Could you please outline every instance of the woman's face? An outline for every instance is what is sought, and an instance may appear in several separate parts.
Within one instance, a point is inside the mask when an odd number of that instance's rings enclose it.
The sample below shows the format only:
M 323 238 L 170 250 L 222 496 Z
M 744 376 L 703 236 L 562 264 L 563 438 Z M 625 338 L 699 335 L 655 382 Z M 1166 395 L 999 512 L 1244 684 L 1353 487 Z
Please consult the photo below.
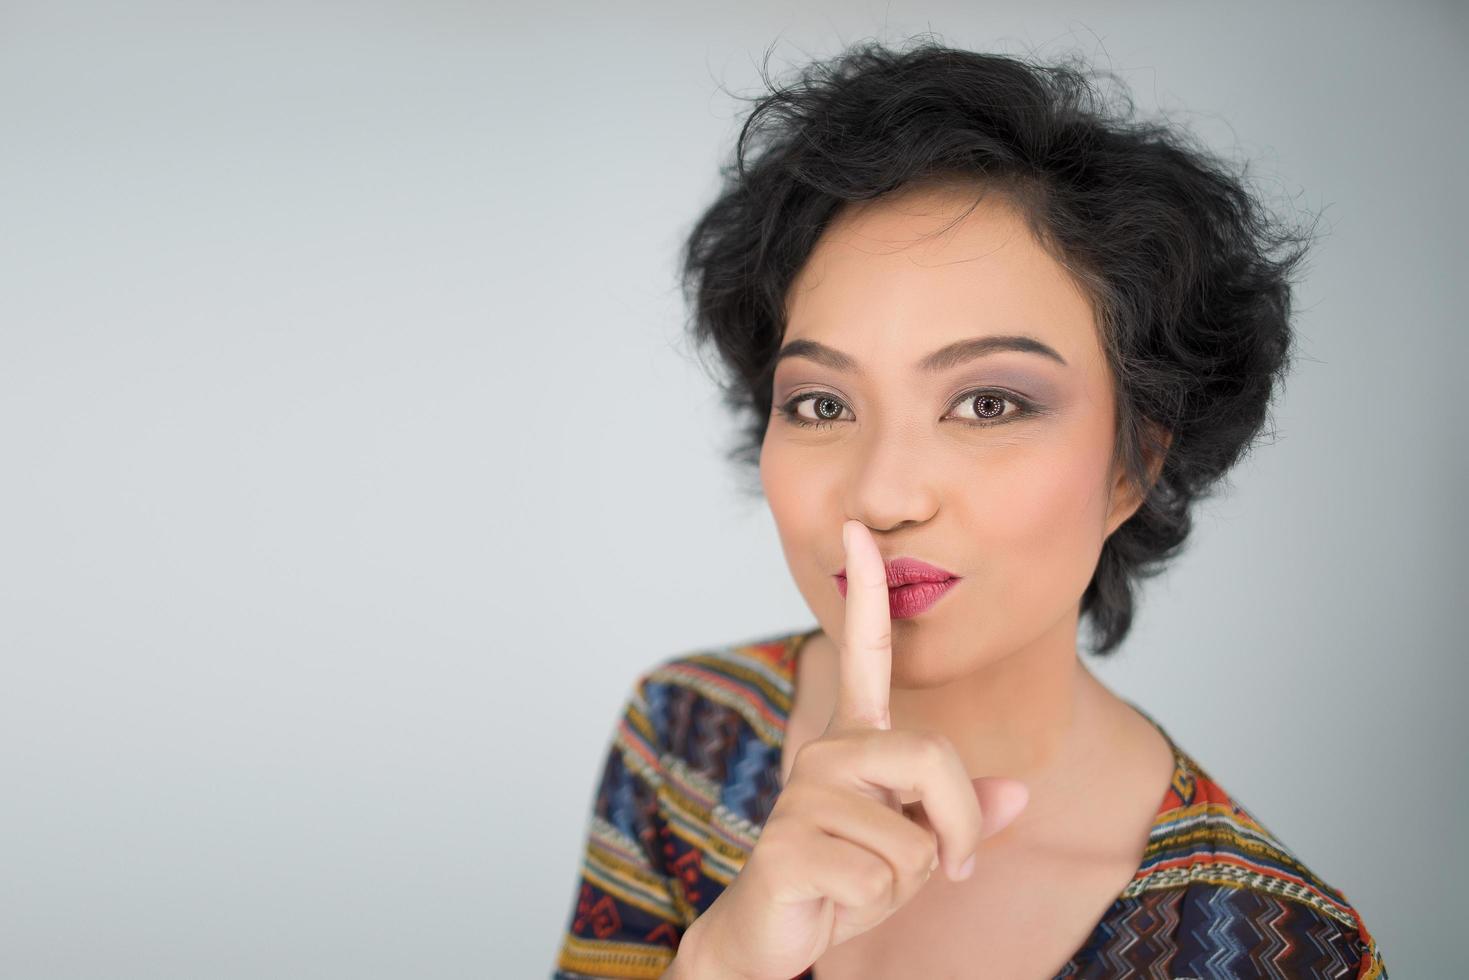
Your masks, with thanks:
M 1079 600 L 1093 573 L 1104 539 L 1136 509 L 1109 466 L 1114 440 L 1113 389 L 1089 302 L 1064 268 L 1043 250 L 1005 199 L 992 192 L 954 229 L 926 242 L 918 239 L 948 223 L 968 199 L 948 190 L 908 190 L 841 213 L 830 226 L 789 290 L 783 351 L 799 340 L 821 346 L 815 352 L 782 357 L 775 372 L 773 411 L 760 456 L 761 481 L 795 582 L 828 636 L 841 638 L 845 603 L 834 576 L 845 564 L 840 528 L 850 518 L 867 524 L 885 560 L 915 556 L 963 579 L 920 616 L 893 620 L 893 686 L 932 687 L 1039 643 L 1067 642 L 1074 653 Z M 1001 349 L 966 357 L 963 348 L 930 370 L 924 360 L 965 341 L 1026 337 L 1060 355 Z M 786 418 L 782 405 L 811 426 Z

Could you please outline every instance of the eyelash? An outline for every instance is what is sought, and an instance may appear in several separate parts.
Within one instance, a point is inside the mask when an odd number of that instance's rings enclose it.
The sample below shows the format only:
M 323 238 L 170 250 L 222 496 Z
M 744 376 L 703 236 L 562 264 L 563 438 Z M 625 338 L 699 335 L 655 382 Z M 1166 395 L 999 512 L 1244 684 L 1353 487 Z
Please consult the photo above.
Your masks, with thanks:
M 982 388 L 965 392 L 951 403 L 950 410 L 981 395 L 991 395 L 1018 407 L 1019 411 L 1007 417 L 1003 415 L 987 421 L 960 419 L 963 424 L 976 428 L 986 428 L 1008 423 L 1033 414 L 1037 411 L 1033 403 L 1004 391 L 990 388 Z M 806 400 L 829 399 L 845 405 L 842 400 L 827 392 L 816 391 L 803 393 L 787 401 L 776 409 L 790 422 L 801 427 L 821 429 L 830 427 L 837 419 L 816 420 L 804 418 L 796 414 L 797 407 Z

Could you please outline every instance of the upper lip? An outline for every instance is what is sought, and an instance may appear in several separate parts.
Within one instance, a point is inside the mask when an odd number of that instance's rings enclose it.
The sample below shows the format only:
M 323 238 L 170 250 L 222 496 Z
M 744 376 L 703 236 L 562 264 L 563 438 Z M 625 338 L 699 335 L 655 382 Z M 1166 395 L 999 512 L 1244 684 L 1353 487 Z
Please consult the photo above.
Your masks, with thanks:
M 904 585 L 922 582 L 941 582 L 958 576 L 941 568 L 915 558 L 900 557 L 884 562 L 888 587 L 892 588 Z M 845 578 L 846 570 L 844 565 L 836 575 Z

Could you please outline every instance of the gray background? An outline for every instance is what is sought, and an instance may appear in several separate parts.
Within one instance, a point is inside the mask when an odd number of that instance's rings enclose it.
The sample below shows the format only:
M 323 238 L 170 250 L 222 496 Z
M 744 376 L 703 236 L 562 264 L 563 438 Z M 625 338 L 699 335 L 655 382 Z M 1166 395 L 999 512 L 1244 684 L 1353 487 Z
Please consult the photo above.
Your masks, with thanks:
M 1147 709 L 1365 916 L 1398 978 L 1444 975 L 1457 962 L 1465 907 L 1463 657 L 1465 446 L 1466 13 L 1449 3 L 861 3 L 468 3 L 0 4 L 0 780 L 0 973 L 7 977 L 543 977 L 569 920 L 594 779 L 635 674 L 671 655 L 815 624 L 789 577 L 767 509 L 741 500 L 720 453 L 731 432 L 711 383 L 682 341 L 673 249 L 711 194 L 743 108 L 767 45 L 777 71 L 867 37 L 895 42 L 926 29 L 955 45 L 1044 58 L 1078 50 L 1130 83 L 1141 109 L 1165 109 L 1252 170 L 1276 205 L 1326 217 L 1299 299 L 1302 360 L 1275 415 L 1277 437 L 1236 470 L 1233 491 L 1204 507 L 1188 554 L 1148 590 L 1129 645 L 1097 673 Z

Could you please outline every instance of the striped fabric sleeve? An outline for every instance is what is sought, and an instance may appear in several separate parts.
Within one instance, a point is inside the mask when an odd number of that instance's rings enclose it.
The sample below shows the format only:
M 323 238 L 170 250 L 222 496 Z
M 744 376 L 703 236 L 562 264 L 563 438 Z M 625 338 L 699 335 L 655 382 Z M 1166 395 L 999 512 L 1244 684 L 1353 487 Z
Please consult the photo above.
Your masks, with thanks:
M 662 786 L 661 747 L 648 702 L 649 685 L 646 672 L 637 679 L 615 725 L 596 786 L 586 833 L 574 903 L 552 974 L 553 980 L 578 980 L 582 978 L 658 978 L 669 968 L 685 925 L 674 898 L 674 888 L 662 857 L 668 833 L 660 796 Z
M 1389 980 L 1388 974 L 1382 953 L 1375 939 L 1362 921 L 1360 916 L 1354 908 L 1353 913 L 1358 923 L 1357 939 L 1361 946 L 1362 952 L 1356 975 L 1357 980 Z
M 1364 980 L 1389 980 L 1389 976 L 1379 947 L 1374 943 L 1369 943 L 1365 951 L 1359 968 L 1358 976 Z

